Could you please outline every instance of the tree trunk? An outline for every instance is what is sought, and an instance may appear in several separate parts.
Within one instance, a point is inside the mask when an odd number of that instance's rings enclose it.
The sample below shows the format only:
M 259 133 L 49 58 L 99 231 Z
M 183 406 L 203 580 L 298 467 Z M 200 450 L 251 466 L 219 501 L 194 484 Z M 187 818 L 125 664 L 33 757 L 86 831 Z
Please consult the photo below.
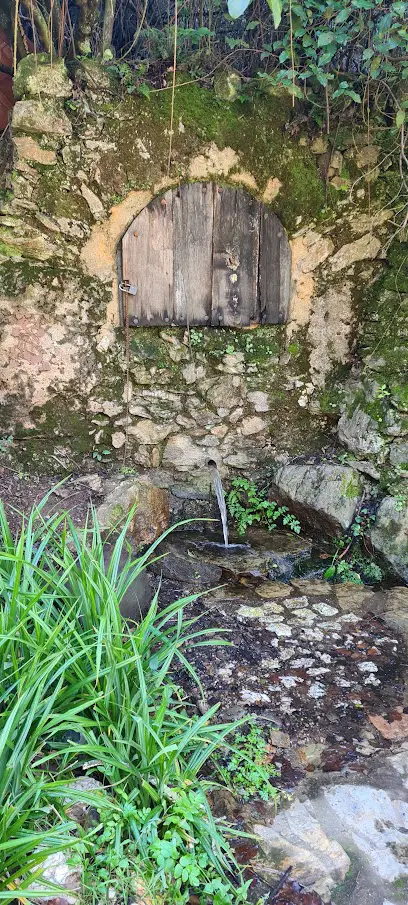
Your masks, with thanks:
M 79 54 L 87 56 L 91 55 L 91 48 L 90 39 L 97 17 L 98 0 L 75 0 L 79 9 L 79 15 L 76 33 L 76 48 Z
M 28 14 L 34 23 L 38 36 L 45 52 L 49 53 L 53 50 L 55 52 L 52 43 L 50 31 L 47 23 L 42 13 L 35 0 L 22 0 L 23 5 L 27 11 Z
M 105 0 L 105 4 L 103 28 L 102 47 L 102 54 L 111 47 L 117 0 Z

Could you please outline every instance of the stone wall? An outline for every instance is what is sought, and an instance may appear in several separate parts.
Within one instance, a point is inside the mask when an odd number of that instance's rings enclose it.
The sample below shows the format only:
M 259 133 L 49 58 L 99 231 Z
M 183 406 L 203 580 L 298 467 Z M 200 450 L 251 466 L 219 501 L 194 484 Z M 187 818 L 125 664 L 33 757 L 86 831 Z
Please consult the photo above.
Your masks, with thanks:
M 212 458 L 226 475 L 267 466 L 294 456 L 333 450 L 340 412 L 342 441 L 365 460 L 378 446 L 356 450 L 350 439 L 349 423 L 362 387 L 356 353 L 363 353 L 365 329 L 376 333 L 371 306 L 387 273 L 384 248 L 392 231 L 388 172 L 382 168 L 382 150 L 359 132 L 339 134 L 336 149 L 329 153 L 327 141 L 286 125 L 293 113 L 285 98 L 257 94 L 251 104 L 221 104 L 212 92 L 193 85 L 177 88 L 171 170 L 167 176 L 170 96 L 165 90 L 150 98 L 118 97 L 119 88 L 93 63 L 79 63 L 69 77 L 63 63 L 28 57 L 21 63 L 15 81 L 16 102 L 11 125 L 11 141 L 0 220 L 0 391 L 2 435 L 12 437 L 17 455 L 35 467 L 55 469 L 55 458 L 68 469 L 90 454 L 126 462 L 128 467 L 161 468 L 184 475 L 195 473 Z M 205 328 L 131 329 L 128 360 L 125 337 L 119 323 L 117 248 L 125 229 L 154 196 L 180 182 L 207 179 L 243 187 L 271 206 L 287 230 L 292 246 L 292 283 L 289 323 L 247 330 Z M 393 426 L 391 457 L 399 456 L 400 440 Z M 389 463 L 389 438 L 379 445 Z

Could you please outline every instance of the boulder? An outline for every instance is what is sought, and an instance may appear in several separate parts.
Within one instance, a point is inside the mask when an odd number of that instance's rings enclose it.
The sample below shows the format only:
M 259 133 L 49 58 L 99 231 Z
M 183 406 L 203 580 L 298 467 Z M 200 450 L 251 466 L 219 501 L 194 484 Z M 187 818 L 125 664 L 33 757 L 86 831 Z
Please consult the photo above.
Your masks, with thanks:
M 408 507 L 405 503 L 402 508 L 394 497 L 386 497 L 381 503 L 377 512 L 376 522 L 370 533 L 370 539 L 373 546 L 384 558 L 394 570 L 403 580 L 408 581 Z
M 338 423 L 338 433 L 339 439 L 347 448 L 350 451 L 356 455 L 368 456 L 372 455 L 376 457 L 376 462 L 383 462 L 386 456 L 387 446 L 386 442 L 379 431 L 377 422 L 367 413 L 364 410 L 357 406 L 351 414 L 346 411 L 341 416 Z
M 121 615 L 127 620 L 131 622 L 140 622 L 141 618 L 148 610 L 154 595 L 153 583 L 150 575 L 144 569 L 135 577 L 120 600 L 119 607 Z M 108 542 L 104 546 L 104 555 L 105 567 L 107 567 L 110 561 L 114 546 Z M 119 574 L 124 568 L 128 560 L 128 552 L 125 548 L 120 556 L 119 565 Z
M 169 499 L 166 491 L 146 481 L 130 478 L 122 481 L 111 488 L 97 511 L 98 520 L 102 529 L 111 529 L 125 519 L 132 507 L 136 505 L 136 509 L 130 527 L 130 532 L 138 546 L 149 544 L 159 537 L 169 526 L 170 522 L 169 509 Z
M 331 533 L 338 533 L 349 528 L 354 518 L 358 504 L 362 496 L 362 489 L 359 477 L 351 467 L 329 464 L 310 465 L 292 464 L 281 467 L 276 474 L 271 494 L 276 496 L 279 501 L 287 506 L 301 521 L 305 522 L 312 528 Z
M 27 97 L 39 98 L 39 96 L 66 99 L 72 95 L 73 87 L 68 75 L 64 60 L 60 58 L 54 58 L 52 62 L 46 53 L 30 54 L 20 61 L 13 83 L 13 93 L 17 100 Z
M 72 132 L 72 126 L 63 109 L 50 99 L 43 102 L 39 100 L 29 99 L 30 100 L 19 101 L 15 104 L 12 117 L 12 126 L 13 132 L 23 132 L 31 134 L 42 134 L 47 135 L 53 138 L 64 139 L 68 138 Z

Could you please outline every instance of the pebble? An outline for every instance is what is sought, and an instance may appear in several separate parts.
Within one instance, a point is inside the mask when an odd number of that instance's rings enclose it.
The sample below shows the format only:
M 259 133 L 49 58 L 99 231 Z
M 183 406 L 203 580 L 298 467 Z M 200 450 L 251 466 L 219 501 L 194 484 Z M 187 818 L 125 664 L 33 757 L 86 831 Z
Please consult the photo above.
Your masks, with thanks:
M 327 691 L 326 687 L 320 683 L 316 682 L 310 686 L 308 694 L 311 698 L 318 699 L 326 695 Z
M 377 666 L 374 662 L 370 661 L 366 661 L 358 664 L 358 668 L 361 672 L 366 673 L 373 673 L 378 671 L 378 667 Z
M 279 623 L 276 619 L 274 622 L 268 622 L 265 627 L 268 632 L 273 632 L 279 637 L 292 637 L 292 630 L 289 625 L 283 623 Z
M 281 676 L 280 679 L 281 683 L 284 687 L 289 689 L 290 688 L 294 687 L 299 683 L 303 682 L 303 679 L 299 678 L 300 677 L 288 676 Z
M 313 610 L 325 617 L 333 616 L 338 614 L 338 609 L 324 603 L 317 603 L 312 605 Z

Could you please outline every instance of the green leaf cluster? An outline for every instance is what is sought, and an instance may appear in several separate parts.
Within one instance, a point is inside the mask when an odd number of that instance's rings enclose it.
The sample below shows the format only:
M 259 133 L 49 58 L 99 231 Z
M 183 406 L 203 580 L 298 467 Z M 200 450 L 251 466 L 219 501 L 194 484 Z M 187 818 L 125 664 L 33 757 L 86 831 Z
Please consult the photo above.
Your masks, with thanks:
M 271 800 L 278 801 L 280 794 L 278 790 L 271 782 L 273 778 L 279 776 L 279 771 L 272 761 L 268 747 L 261 729 L 255 723 L 247 733 L 240 733 L 235 735 L 234 744 L 226 758 L 216 761 L 219 772 L 225 782 L 244 800 L 256 797 L 266 801 Z
M 319 89 L 324 88 L 331 106 L 338 104 L 362 103 L 368 78 L 386 90 L 387 96 L 393 98 L 396 114 L 396 127 L 401 128 L 407 120 L 407 100 L 397 101 L 399 80 L 408 78 L 408 62 L 406 51 L 408 44 L 408 2 L 398 0 L 386 4 L 373 0 L 306 0 L 300 2 L 285 0 L 267 0 L 272 13 L 275 30 L 281 26 L 274 38 L 263 46 L 260 59 L 273 64 L 273 73 L 268 66 L 257 75 L 273 85 L 283 87 L 299 98 L 307 98 L 318 105 Z M 252 0 L 228 0 L 229 13 L 233 19 L 245 14 Z
M 258 489 L 255 483 L 243 477 L 233 479 L 231 489 L 227 496 L 227 507 L 235 523 L 236 528 L 239 535 L 244 535 L 248 527 L 257 524 L 267 527 L 269 531 L 275 530 L 278 522 L 298 535 L 302 529 L 299 522 L 286 506 L 280 505 L 275 501 L 267 499 L 267 491 Z

